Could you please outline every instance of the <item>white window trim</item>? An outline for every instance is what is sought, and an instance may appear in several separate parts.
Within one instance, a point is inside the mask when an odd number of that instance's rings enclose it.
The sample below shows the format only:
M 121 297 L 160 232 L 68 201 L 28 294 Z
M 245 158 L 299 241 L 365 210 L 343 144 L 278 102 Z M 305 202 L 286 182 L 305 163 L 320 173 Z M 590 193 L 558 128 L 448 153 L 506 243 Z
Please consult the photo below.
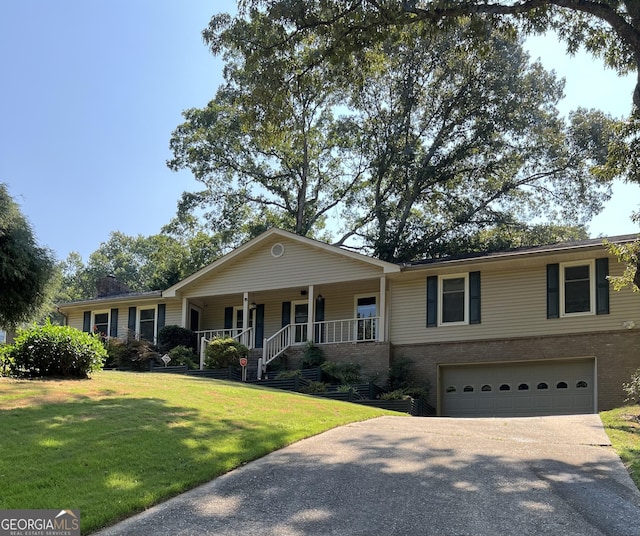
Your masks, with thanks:
M 295 330 L 299 326 L 307 326 L 307 332 L 308 330 L 308 322 L 300 324 L 296 324 L 295 311 L 297 305 L 303 305 L 307 306 L 307 318 L 309 318 L 309 301 L 305 299 L 306 300 L 296 300 L 291 302 L 291 313 L 290 326 L 296 326 Z M 295 342 L 295 331 L 291 337 L 291 345 L 304 345 L 310 340 L 309 333 L 306 333 L 306 340 Z M 300 328 L 302 335 L 304 331 L 304 328 Z
M 374 297 L 375 299 L 376 311 L 375 316 L 376 320 L 375 329 L 375 334 L 377 338 L 379 331 L 379 327 L 378 325 L 380 317 L 380 292 L 373 292 L 360 294 L 354 296 L 354 313 L 353 317 L 355 321 L 353 325 L 353 340 L 357 342 L 364 340 L 371 340 L 369 339 L 358 339 L 358 321 L 361 320 L 358 316 L 358 299 L 363 298 L 369 298 Z M 366 321 L 366 318 L 361 319 Z
M 470 308 L 469 303 L 469 272 L 461 273 L 441 275 L 438 276 L 438 318 L 437 325 L 442 327 L 451 326 L 456 326 L 469 325 L 469 312 Z M 443 322 L 443 281 L 450 279 L 458 279 L 463 277 L 464 281 L 464 321 L 448 322 Z
M 141 311 L 145 310 L 143 311 L 154 309 L 154 339 L 151 343 L 156 344 L 158 335 L 158 316 L 157 305 L 150 306 L 137 306 L 136 325 L 136 331 L 137 339 L 140 339 L 141 333 L 140 325 L 141 317 Z
M 101 314 L 107 314 L 108 321 L 107 324 L 107 331 L 106 336 L 109 337 L 111 332 L 111 311 L 108 309 L 104 310 L 99 310 L 91 311 L 91 333 L 93 333 L 96 325 L 95 316 Z
M 249 328 L 243 325 L 242 329 L 237 326 L 238 312 L 243 312 L 245 308 L 241 305 L 233 307 L 233 322 L 232 328 L 234 332 L 240 333 L 241 331 L 245 331 Z M 252 309 L 249 306 L 248 313 L 249 319 L 253 327 L 255 327 L 256 321 L 256 309 Z M 243 318 L 243 324 L 247 324 L 246 323 Z
M 569 317 L 588 316 L 595 315 L 596 307 L 596 295 L 595 272 L 595 259 L 585 260 L 560 263 L 560 317 Z M 588 264 L 589 268 L 590 302 L 590 310 L 581 312 L 569 313 L 565 312 L 565 268 L 575 266 L 583 266 Z
M 354 296 L 354 319 L 357 319 L 358 305 L 358 299 L 363 298 L 367 298 L 374 297 L 376 301 L 376 317 L 380 316 L 380 292 L 373 292 L 371 293 L 367 293 L 359 294 Z

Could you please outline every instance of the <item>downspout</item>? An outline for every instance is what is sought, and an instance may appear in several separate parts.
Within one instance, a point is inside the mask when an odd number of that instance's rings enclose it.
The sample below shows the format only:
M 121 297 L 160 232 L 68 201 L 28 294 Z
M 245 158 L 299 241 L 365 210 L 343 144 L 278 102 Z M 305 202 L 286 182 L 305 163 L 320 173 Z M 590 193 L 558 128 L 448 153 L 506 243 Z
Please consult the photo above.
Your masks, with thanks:
M 58 314 L 60 314 L 64 319 L 64 326 L 68 326 L 68 316 L 62 312 L 59 306 L 57 306 L 56 309 Z

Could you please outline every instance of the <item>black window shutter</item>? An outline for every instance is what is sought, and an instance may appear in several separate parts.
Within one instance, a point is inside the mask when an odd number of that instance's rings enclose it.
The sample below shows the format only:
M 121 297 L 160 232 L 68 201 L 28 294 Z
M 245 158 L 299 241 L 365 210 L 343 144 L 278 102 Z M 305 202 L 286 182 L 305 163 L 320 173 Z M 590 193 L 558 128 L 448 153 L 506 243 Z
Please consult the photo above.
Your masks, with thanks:
M 264 330 L 264 324 L 265 304 L 258 304 L 256 308 L 256 319 L 255 342 L 255 348 L 263 348 Z
M 426 323 L 426 327 L 437 327 L 437 310 L 438 280 L 438 276 L 429 276 L 427 279 L 427 298 Z
M 285 327 L 291 323 L 291 302 L 282 302 L 282 326 L 280 327 Z
M 320 299 L 315 299 L 315 322 L 323 322 L 325 319 L 325 299 L 324 298 Z M 314 342 L 319 343 L 323 342 L 324 334 L 324 324 L 320 325 L 319 324 L 315 326 L 314 337 Z
M 554 318 L 559 318 L 560 314 L 560 281 L 559 264 L 547 264 L 547 318 L 551 319 Z
M 83 332 L 89 333 L 92 331 L 91 328 L 91 311 L 85 311 L 83 314 Z
M 595 260 L 596 274 L 596 315 L 609 314 L 609 282 L 607 278 L 609 274 L 609 259 L 605 257 L 606 258 L 600 258 Z
M 166 304 L 160 304 L 158 305 L 157 316 L 158 314 L 157 322 L 157 326 L 158 332 L 165 326 L 166 318 Z
M 110 329 L 109 336 L 114 338 L 118 336 L 117 334 L 118 332 L 118 314 L 119 310 L 116 308 L 112 308 L 110 314 Z
M 128 330 L 132 333 L 130 334 L 135 334 L 136 328 L 136 321 L 137 311 L 136 307 L 129 307 L 128 318 Z
M 478 271 L 469 273 L 469 324 L 481 324 L 481 295 L 480 272 Z

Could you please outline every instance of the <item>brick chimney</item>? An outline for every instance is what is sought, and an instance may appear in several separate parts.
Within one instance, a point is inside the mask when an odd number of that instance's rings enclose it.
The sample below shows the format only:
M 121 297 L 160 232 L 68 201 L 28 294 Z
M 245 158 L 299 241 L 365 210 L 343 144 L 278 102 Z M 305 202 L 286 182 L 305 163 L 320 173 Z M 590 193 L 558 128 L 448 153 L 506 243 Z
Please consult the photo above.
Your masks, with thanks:
M 131 291 L 127 286 L 120 282 L 112 274 L 99 279 L 96 283 L 96 296 L 97 298 L 127 293 Z

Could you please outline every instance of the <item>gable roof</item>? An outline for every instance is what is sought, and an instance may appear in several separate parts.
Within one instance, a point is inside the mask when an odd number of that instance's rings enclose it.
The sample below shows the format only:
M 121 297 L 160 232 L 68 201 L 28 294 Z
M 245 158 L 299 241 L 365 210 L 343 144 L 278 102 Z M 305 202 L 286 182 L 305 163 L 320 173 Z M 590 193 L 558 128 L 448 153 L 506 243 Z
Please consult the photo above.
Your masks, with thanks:
M 305 237 L 277 228 L 272 228 L 247 242 L 171 287 L 163 292 L 163 297 L 175 297 L 179 291 L 188 285 L 212 272 L 219 270 L 230 262 L 273 237 L 279 237 L 292 240 L 320 251 L 329 253 L 333 255 L 337 255 L 382 269 L 383 274 L 400 272 L 401 266 L 384 261 Z

